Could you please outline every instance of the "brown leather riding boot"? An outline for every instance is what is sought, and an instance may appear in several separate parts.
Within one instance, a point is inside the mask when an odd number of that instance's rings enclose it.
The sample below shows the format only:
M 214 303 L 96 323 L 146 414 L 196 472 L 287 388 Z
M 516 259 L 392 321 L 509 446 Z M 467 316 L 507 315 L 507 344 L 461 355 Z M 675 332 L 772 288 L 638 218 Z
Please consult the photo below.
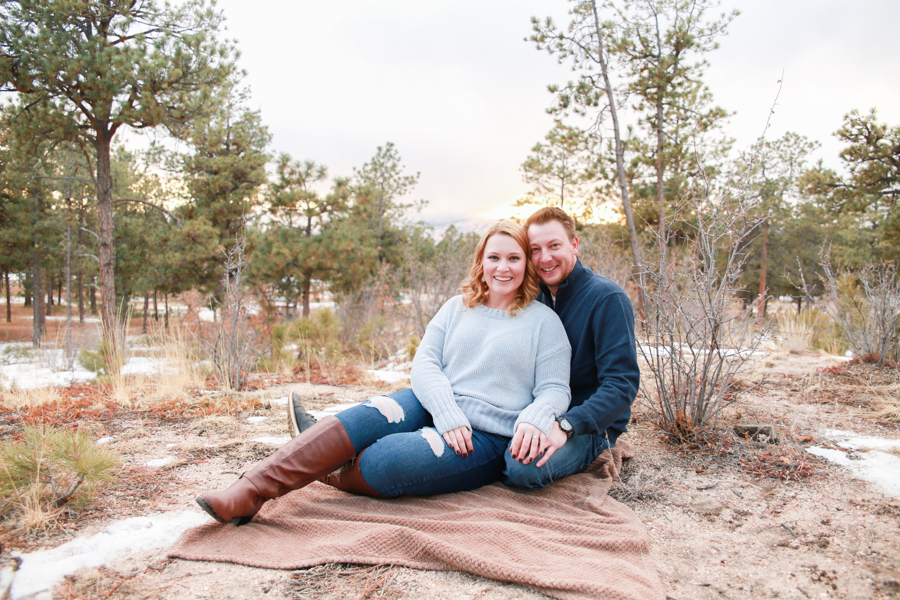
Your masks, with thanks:
M 342 423 L 335 417 L 330 416 L 323 419 L 291 440 L 245 474 L 225 491 L 205 493 L 195 500 L 211 516 L 221 523 L 231 522 L 236 525 L 242 525 L 250 521 L 265 501 L 303 487 L 333 471 L 353 458 L 355 454 L 353 446 Z
M 359 466 L 359 461 L 365 451 L 364 449 L 356 458 L 347 463 L 339 469 L 321 478 L 320 481 L 335 488 L 355 494 L 364 495 L 380 498 L 385 498 L 370 487 L 362 476 Z

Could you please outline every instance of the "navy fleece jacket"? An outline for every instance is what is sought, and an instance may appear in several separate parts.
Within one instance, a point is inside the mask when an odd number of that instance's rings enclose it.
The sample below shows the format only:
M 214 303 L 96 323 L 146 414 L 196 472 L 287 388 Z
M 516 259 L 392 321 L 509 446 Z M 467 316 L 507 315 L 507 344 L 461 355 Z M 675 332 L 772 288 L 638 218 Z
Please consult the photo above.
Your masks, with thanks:
M 572 398 L 569 409 L 564 415 L 573 427 L 575 434 L 606 434 L 611 445 L 626 430 L 631 414 L 631 407 L 639 387 L 640 376 L 635 345 L 633 309 L 630 300 L 622 288 L 608 279 L 594 273 L 578 260 L 567 280 L 558 288 L 555 304 L 547 287 L 542 283 L 540 300 L 554 310 L 562 321 L 572 348 L 570 383 Z

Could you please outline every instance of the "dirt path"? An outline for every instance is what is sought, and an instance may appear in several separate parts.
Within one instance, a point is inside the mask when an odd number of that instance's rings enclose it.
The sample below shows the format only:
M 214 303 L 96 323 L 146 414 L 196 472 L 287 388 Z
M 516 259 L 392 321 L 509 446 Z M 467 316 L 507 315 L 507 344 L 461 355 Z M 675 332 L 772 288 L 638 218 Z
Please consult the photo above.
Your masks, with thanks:
M 740 598 L 900 598 L 900 502 L 805 451 L 812 444 L 829 446 L 828 429 L 840 429 L 892 439 L 900 437 L 896 427 L 887 427 L 866 416 L 867 409 L 829 400 L 816 391 L 816 369 L 835 363 L 822 357 L 790 355 L 772 358 L 760 367 L 771 380 L 765 390 L 755 391 L 727 410 L 722 424 L 762 422 L 776 425 L 780 443 L 743 441 L 725 431 L 701 450 L 679 451 L 663 441 L 645 406 L 639 407 L 629 436 L 639 455 L 628 463 L 613 496 L 631 506 L 647 525 L 655 560 L 670 599 Z M 146 412 L 131 412 L 110 422 L 93 424 L 97 435 L 114 436 L 109 445 L 126 459 L 123 479 L 105 492 L 99 505 L 30 544 L 31 548 L 56 546 L 74 535 L 90 535 L 116 520 L 163 511 L 193 510 L 193 498 L 203 490 L 224 486 L 272 449 L 251 439 L 285 434 L 285 408 L 275 401 L 293 390 L 303 394 L 311 408 L 320 409 L 345 401 L 358 401 L 384 390 L 292 384 L 255 392 L 262 404 L 250 414 L 162 420 Z M 82 571 L 57 588 L 53 597 L 64 598 L 535 598 L 544 597 L 522 587 L 459 573 L 438 573 L 386 567 L 328 566 L 296 572 L 269 571 L 232 565 L 168 560 L 161 549 L 124 556 L 99 569 Z M 164 467 L 147 467 L 147 461 L 170 458 Z

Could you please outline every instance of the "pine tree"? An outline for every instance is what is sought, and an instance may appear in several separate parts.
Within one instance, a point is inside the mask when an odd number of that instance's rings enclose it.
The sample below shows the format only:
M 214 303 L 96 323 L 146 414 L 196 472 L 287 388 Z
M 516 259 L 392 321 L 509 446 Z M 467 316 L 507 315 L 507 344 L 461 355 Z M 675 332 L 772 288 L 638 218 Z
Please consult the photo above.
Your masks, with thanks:
M 210 117 L 196 121 L 189 134 L 191 150 L 186 156 L 180 157 L 181 169 L 185 176 L 190 202 L 183 206 L 179 214 L 185 222 L 202 221 L 189 227 L 195 234 L 215 232 L 213 240 L 196 237 L 185 241 L 184 250 L 190 254 L 195 265 L 191 279 L 185 282 L 221 299 L 222 270 L 226 261 L 224 249 L 232 248 L 236 239 L 242 237 L 246 221 L 262 203 L 261 189 L 266 182 L 265 166 L 270 158 L 266 150 L 271 137 L 258 112 L 247 109 L 248 92 L 238 86 L 238 82 L 231 81 L 219 90 L 216 103 L 221 109 Z
M 833 215 L 853 216 L 856 220 L 856 226 L 870 233 L 868 245 L 873 259 L 900 259 L 900 126 L 892 127 L 877 120 L 877 112 L 873 109 L 865 116 L 854 110 L 845 116 L 843 125 L 834 135 L 847 145 L 839 155 L 849 175 L 843 177 L 820 164 L 805 175 L 804 183 L 807 193 L 817 196 Z
M 110 325 L 116 321 L 115 268 L 111 150 L 114 137 L 123 126 L 141 129 L 162 126 L 181 134 L 188 123 L 215 108 L 211 96 L 234 72 L 234 49 L 217 38 L 223 18 L 203 0 L 189 0 L 178 7 L 149 0 L 137 3 L 126 0 L 109 0 L 105 2 L 71 2 L 67 0 L 39 0 L 35 2 L 0 2 L 0 90 L 12 90 L 21 94 L 38 122 L 64 124 L 68 129 L 54 131 L 54 135 L 66 134 L 77 140 L 95 163 L 99 233 L 100 284 L 102 295 L 102 312 L 107 337 L 112 335 Z

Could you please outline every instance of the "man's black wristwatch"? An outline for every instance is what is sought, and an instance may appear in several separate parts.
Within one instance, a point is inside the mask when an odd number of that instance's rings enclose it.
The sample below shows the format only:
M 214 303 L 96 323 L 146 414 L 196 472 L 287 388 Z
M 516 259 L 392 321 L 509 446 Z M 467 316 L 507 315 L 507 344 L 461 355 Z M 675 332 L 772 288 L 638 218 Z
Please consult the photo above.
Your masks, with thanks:
M 565 417 L 560 417 L 555 420 L 559 423 L 560 428 L 566 435 L 567 439 L 571 439 L 574 434 L 574 430 L 572 426 L 569 422 Z

